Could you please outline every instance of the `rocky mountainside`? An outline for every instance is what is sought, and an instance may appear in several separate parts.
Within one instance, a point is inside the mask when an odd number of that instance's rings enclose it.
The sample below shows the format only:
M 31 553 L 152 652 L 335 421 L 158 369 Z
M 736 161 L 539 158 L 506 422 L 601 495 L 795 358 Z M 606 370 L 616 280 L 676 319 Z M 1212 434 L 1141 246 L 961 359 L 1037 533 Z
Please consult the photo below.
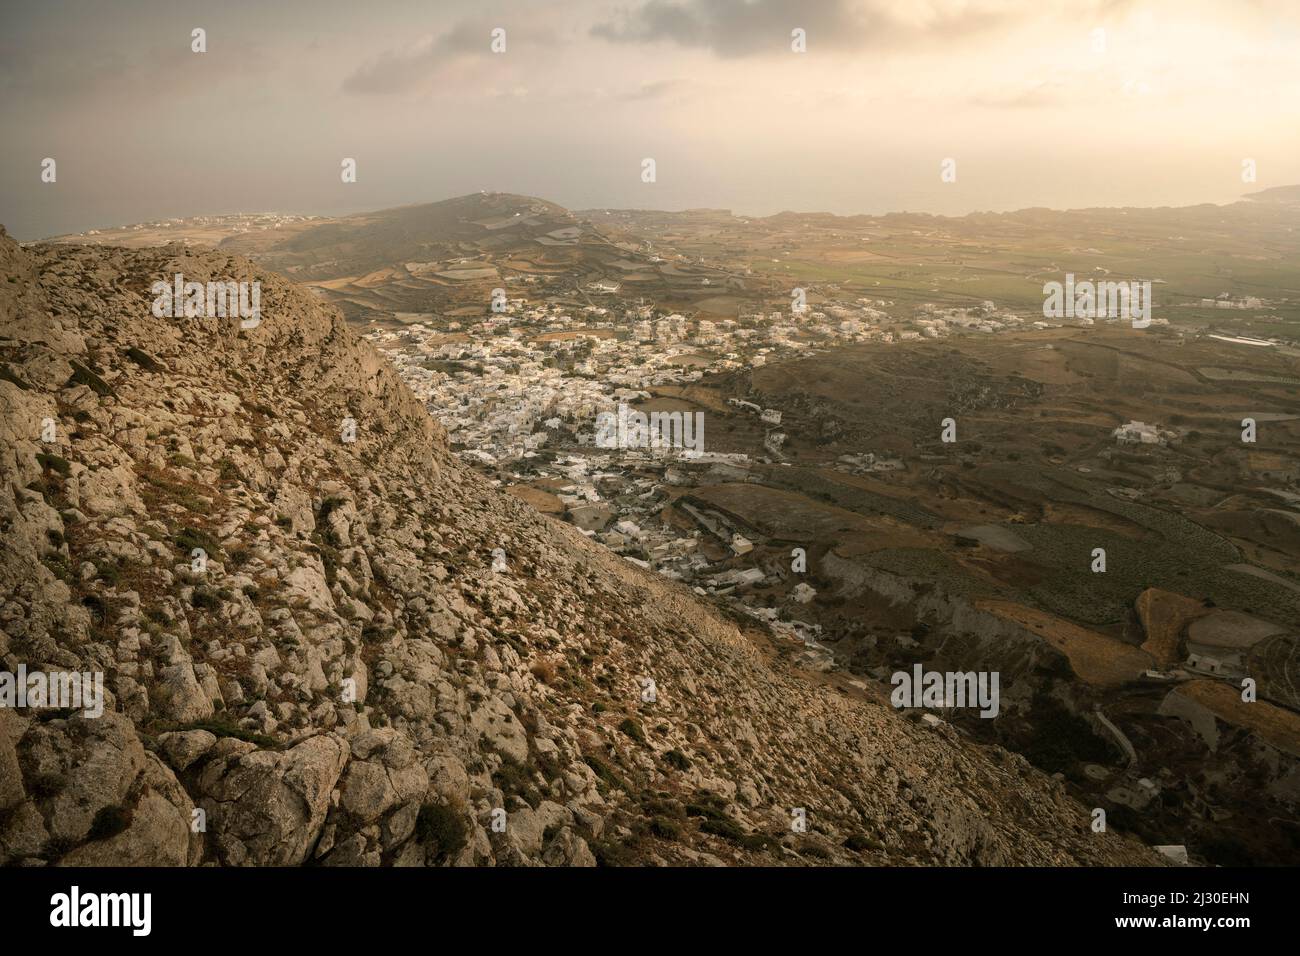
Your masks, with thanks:
M 108 700 L 102 716 L 49 708 L 0 709 L 0 861 L 33 864 L 409 865 L 654 863 L 1153 864 L 1157 855 L 1129 838 L 1090 831 L 1090 812 L 1020 758 L 902 718 L 882 696 L 799 670 L 774 637 L 728 618 L 684 588 L 635 567 L 495 488 L 449 454 L 443 433 L 382 358 L 304 290 L 239 258 L 181 248 L 19 247 L 0 231 L 0 662 L 4 671 L 102 672 Z M 179 272 L 189 281 L 261 281 L 261 325 L 246 330 L 234 319 L 154 317 L 149 286 Z M 806 812 L 807 832 L 791 828 L 796 809 Z

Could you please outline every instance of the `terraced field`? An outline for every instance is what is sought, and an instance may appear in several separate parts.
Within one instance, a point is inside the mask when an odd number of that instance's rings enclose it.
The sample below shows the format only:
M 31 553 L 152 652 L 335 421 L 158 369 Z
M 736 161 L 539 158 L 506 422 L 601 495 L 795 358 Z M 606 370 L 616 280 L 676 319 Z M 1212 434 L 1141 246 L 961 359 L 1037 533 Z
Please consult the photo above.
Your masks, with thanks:
M 1118 685 L 1137 680 L 1154 663 L 1150 654 L 1143 650 L 1028 607 L 1002 601 L 983 600 L 975 602 L 976 607 L 1018 624 L 1036 634 L 1044 641 L 1064 653 L 1076 674 L 1085 682 L 1102 687 Z
M 1252 649 L 1249 662 L 1251 673 L 1257 677 L 1260 696 L 1295 710 L 1300 710 L 1300 635 L 1288 634 L 1267 638 Z

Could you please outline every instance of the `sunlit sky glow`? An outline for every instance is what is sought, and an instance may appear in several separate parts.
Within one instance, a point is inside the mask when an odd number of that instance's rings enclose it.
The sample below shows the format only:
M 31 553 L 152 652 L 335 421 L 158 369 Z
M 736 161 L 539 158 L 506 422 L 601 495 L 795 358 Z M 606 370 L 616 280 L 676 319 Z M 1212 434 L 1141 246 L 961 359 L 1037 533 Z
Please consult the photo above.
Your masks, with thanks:
M 708 205 L 758 215 L 787 209 L 844 213 L 914 210 L 948 214 L 1038 206 L 1171 205 L 1231 201 L 1251 190 L 1300 182 L 1300 5 L 1291 0 L 1024 0 L 589 0 L 497 2 L 52 2 L 6 7 L 0 41 L 0 221 L 19 239 L 171 216 L 262 210 L 331 214 L 440 199 L 484 189 L 534 194 L 573 208 L 604 206 L 674 209 Z M 58 160 L 58 183 L 40 183 L 40 162 L 47 155 Z M 357 158 L 358 183 L 340 183 L 341 158 Z M 190 53 L 192 28 L 207 29 L 208 53 Z M 806 29 L 808 53 L 790 52 L 790 30 Z M 958 160 L 957 183 L 939 181 L 944 157 Z M 507 30 L 507 52 L 490 53 L 490 30 Z M 643 157 L 656 158 L 658 182 L 641 182 Z M 1240 181 L 1245 157 L 1257 161 L 1258 183 Z M 1106 30 L 1106 52 L 1093 50 L 1096 28 Z

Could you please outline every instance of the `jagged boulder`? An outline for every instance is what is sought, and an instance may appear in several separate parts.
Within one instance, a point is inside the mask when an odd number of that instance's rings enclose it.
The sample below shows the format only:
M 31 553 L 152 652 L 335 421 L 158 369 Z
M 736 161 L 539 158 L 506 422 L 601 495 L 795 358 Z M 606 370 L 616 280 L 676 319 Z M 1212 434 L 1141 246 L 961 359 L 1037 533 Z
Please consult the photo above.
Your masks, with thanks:
M 349 749 L 345 740 L 335 735 L 319 735 L 308 739 L 281 753 L 258 749 L 255 745 L 227 738 L 211 749 L 193 784 L 199 806 L 206 811 L 212 848 L 220 861 L 230 865 L 297 865 L 305 860 L 320 833 L 329 809 L 331 794 L 347 762 Z
M 100 717 L 76 716 L 63 720 L 29 722 L 14 749 L 26 802 L 9 816 L 9 827 L 0 837 L 0 845 L 16 857 L 40 857 L 63 865 L 82 866 L 134 865 L 143 866 L 187 865 L 200 859 L 201 836 L 192 829 L 193 803 L 172 772 L 153 754 L 145 750 L 131 722 L 121 714 L 106 712 Z M 0 743 L 0 764 L 5 763 L 4 746 Z

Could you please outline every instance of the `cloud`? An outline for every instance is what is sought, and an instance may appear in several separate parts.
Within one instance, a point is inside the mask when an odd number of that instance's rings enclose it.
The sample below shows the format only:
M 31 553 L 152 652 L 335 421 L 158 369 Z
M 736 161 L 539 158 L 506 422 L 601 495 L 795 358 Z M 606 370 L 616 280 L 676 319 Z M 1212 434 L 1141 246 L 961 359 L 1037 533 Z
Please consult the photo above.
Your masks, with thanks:
M 806 30 L 810 50 L 820 49 L 853 52 L 903 45 L 928 39 L 957 39 L 996 27 L 1005 20 L 1005 9 L 971 2 L 929 2 L 913 0 L 901 4 L 877 0 L 822 0 L 813 4 L 802 0 L 646 0 L 619 17 L 594 24 L 591 35 L 614 43 L 667 43 L 707 50 L 722 58 L 733 58 L 790 52 L 791 31 L 797 27 Z
M 461 57 L 490 55 L 491 26 L 476 22 L 462 22 L 444 34 L 427 38 L 400 50 L 389 50 L 359 67 L 343 80 L 343 91 L 359 94 L 388 94 L 406 91 L 432 79 L 441 68 L 451 61 Z
M 1060 107 L 1066 105 L 1070 97 L 1070 91 L 1066 84 L 1059 80 L 1034 80 L 996 91 L 972 94 L 966 101 L 972 105 L 995 109 L 1028 109 Z
M 118 50 L 60 50 L 37 53 L 8 44 L 0 46 L 0 96 L 9 106 L 21 102 L 27 105 L 54 103 L 65 109 L 67 104 L 95 108 L 105 99 L 134 99 L 197 95 L 224 83 L 239 83 L 274 73 L 277 61 L 266 49 L 255 43 L 245 44 L 238 75 L 219 73 L 219 58 L 213 54 L 210 60 L 190 51 L 187 38 L 185 45 L 169 47 L 154 46 L 133 56 Z
M 691 86 L 679 80 L 672 79 L 649 83 L 644 83 L 634 90 L 622 94 L 617 98 L 626 102 L 657 100 L 685 92 Z

